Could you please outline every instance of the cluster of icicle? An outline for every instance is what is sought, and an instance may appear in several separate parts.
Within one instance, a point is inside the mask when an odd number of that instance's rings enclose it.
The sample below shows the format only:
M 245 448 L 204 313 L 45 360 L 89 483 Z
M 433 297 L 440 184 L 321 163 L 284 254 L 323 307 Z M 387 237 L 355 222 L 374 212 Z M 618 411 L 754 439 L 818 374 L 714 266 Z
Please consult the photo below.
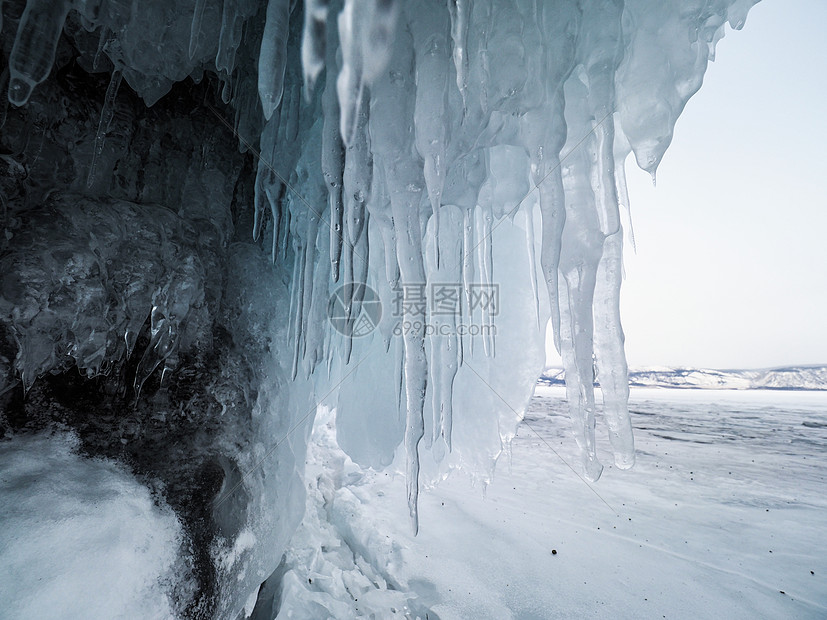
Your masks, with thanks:
M 310 373 L 327 357 L 323 321 L 329 282 L 366 282 L 369 226 L 382 234 L 386 278 L 392 286 L 424 282 L 429 260 L 453 273 L 467 286 L 472 281 L 493 282 L 490 231 L 507 213 L 479 203 L 479 191 L 489 174 L 490 149 L 502 145 L 523 148 L 530 162 L 531 191 L 539 195 L 542 234 L 538 289 L 548 295 L 555 343 L 563 356 L 571 413 L 587 476 L 597 480 L 602 470 L 594 452 L 595 361 L 617 466 L 630 468 L 635 458 L 627 406 L 628 382 L 618 301 L 622 270 L 621 206 L 628 207 L 623 164 L 632 151 L 641 167 L 654 175 L 685 102 L 698 90 L 726 23 L 740 29 L 754 0 L 343 0 L 268 0 L 195 0 L 173 3 L 131 0 L 29 0 L 19 25 L 9 64 L 9 100 L 19 106 L 48 74 L 66 12 L 76 9 L 90 30 L 101 28 L 100 49 L 112 59 L 115 89 L 122 76 L 150 105 L 175 81 L 211 70 L 223 80 L 222 98 L 236 110 L 235 126 L 244 148 L 259 148 L 254 237 L 270 224 L 273 231 L 273 257 L 293 255 L 294 369 Z M 412 518 L 416 523 L 420 442 L 429 362 L 422 330 L 404 334 L 404 390 L 407 416 L 408 494 Z M 440 375 L 448 387 L 462 359 L 455 346 Z M 427 256 L 422 233 L 429 218 L 435 232 L 434 256 Z M 440 264 L 440 248 L 459 245 L 463 259 Z M 350 307 L 358 315 L 360 289 L 354 286 Z M 425 324 L 425 313 L 404 317 Z

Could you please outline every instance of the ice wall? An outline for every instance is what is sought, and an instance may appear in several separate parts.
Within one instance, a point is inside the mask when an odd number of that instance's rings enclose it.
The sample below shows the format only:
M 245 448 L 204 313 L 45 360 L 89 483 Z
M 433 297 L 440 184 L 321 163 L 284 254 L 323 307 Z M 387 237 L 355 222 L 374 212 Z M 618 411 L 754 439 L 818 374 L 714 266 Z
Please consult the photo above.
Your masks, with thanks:
M 253 194 L 241 198 L 251 236 L 276 264 L 286 291 L 252 298 L 284 309 L 273 351 L 280 373 L 258 373 L 257 379 L 287 376 L 278 389 L 296 396 L 270 429 L 265 417 L 257 422 L 262 446 L 301 420 L 304 403 L 321 399 L 336 407 L 338 441 L 356 463 L 379 468 L 395 463 L 406 471 L 411 524 L 418 528 L 418 489 L 454 467 L 464 467 L 485 482 L 516 427 L 544 362 L 544 332 L 549 321 L 565 364 L 572 425 L 586 477 L 595 481 L 603 470 L 595 450 L 595 376 L 602 387 L 605 417 L 617 467 L 634 465 L 623 333 L 618 310 L 623 244 L 620 209 L 629 209 L 623 169 L 629 153 L 654 176 L 684 105 L 699 87 L 726 24 L 740 29 L 754 0 L 304 0 L 183 0 L 179 1 L 7 0 L 2 6 L 6 85 L 12 108 L 57 109 L 39 98 L 60 54 L 108 83 L 93 116 L 84 120 L 88 146 L 72 155 L 75 176 L 64 182 L 82 197 L 49 202 L 50 174 L 11 211 L 32 215 L 6 226 L 4 265 L 3 324 L 17 357 L 0 359 L 0 394 L 20 379 L 27 388 L 40 376 L 74 367 L 95 378 L 130 357 L 136 332 L 148 317 L 151 337 L 133 376 L 137 389 L 155 372 L 173 378 L 219 313 L 221 278 L 244 271 L 226 253 L 229 219 L 210 185 L 211 172 L 198 171 L 197 150 L 145 172 L 143 161 L 117 154 L 136 134 L 117 103 L 119 90 L 129 88 L 153 107 L 178 83 L 205 83 L 216 91 L 196 112 L 220 130 L 234 133 L 239 149 L 253 161 Z M 120 166 L 142 171 L 134 176 L 151 189 L 129 195 L 134 203 L 108 199 Z M 189 179 L 178 196 L 152 192 L 155 180 L 174 185 L 175 174 L 186 171 Z M 381 303 L 381 319 L 367 335 L 358 330 L 376 299 Z M 447 284 L 457 300 L 453 312 L 439 313 L 437 295 Z M 334 293 L 344 313 L 338 329 L 328 319 Z M 82 297 L 71 298 L 74 281 L 93 282 Z M 68 246 L 95 231 L 80 253 Z M 165 203 L 169 210 L 146 211 L 149 201 Z M 261 506 L 288 502 L 288 484 L 283 496 Z M 479 297 L 496 290 L 495 306 Z M 264 286 L 262 277 L 248 279 L 250 287 Z M 25 250 L 42 258 L 26 264 Z M 134 238 L 133 249 L 115 241 Z

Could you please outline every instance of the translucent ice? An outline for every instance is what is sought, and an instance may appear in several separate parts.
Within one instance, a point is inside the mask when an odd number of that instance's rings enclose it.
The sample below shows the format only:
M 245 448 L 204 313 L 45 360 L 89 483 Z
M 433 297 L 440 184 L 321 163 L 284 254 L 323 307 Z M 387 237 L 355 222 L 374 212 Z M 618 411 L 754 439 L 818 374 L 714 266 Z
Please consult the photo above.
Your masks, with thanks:
M 19 17 L 4 3 L 3 34 L 12 41 L 7 76 L 10 123 L 26 130 L 21 149 L 40 140 L 42 149 L 9 155 L 9 191 L 27 190 L 2 205 L 22 217 L 8 217 L 1 249 L 0 343 L 7 340 L 9 353 L 0 357 L 0 395 L 18 381 L 29 390 L 40 377 L 78 369 L 85 377 L 101 377 L 128 361 L 135 390 L 186 371 L 193 353 L 223 341 L 217 316 L 260 356 L 256 388 L 244 387 L 252 449 L 227 448 L 254 475 L 239 481 L 237 493 L 264 499 L 251 511 L 249 536 L 233 530 L 223 548 L 221 609 L 234 618 L 248 599 L 226 584 L 240 579 L 251 592 L 276 568 L 281 544 L 298 518 L 303 435 L 281 448 L 273 479 L 256 469 L 270 441 L 301 427 L 320 398 L 337 410 L 337 438 L 355 463 L 380 468 L 395 462 L 405 471 L 411 525 L 419 527 L 418 496 L 422 486 L 461 466 L 484 483 L 515 432 L 544 362 L 543 343 L 547 323 L 564 360 L 572 426 L 586 476 L 596 480 L 602 471 L 595 438 L 595 379 L 600 385 L 615 464 L 622 469 L 634 463 L 623 333 L 618 310 L 624 239 L 619 207 L 630 208 L 623 173 L 628 154 L 654 176 L 685 104 L 698 89 L 727 23 L 740 29 L 754 0 L 408 0 L 184 0 L 172 2 L 29 0 Z M 49 78 L 58 49 L 58 85 L 74 67 L 109 73 L 109 88 L 91 104 L 74 108 L 72 120 L 103 104 L 76 135 L 55 137 L 67 117 Z M 136 94 L 148 105 L 202 84 L 204 106 L 168 105 L 187 119 L 186 129 L 132 118 L 135 107 L 114 105 Z M 211 141 L 179 153 L 173 147 L 197 124 L 225 128 L 248 160 L 225 177 Z M 344 302 L 343 327 L 326 320 L 332 294 Z M 259 245 L 228 244 L 241 227 Z M 382 313 L 368 314 L 367 285 L 379 301 Z M 228 303 L 241 298 L 240 281 L 252 291 L 250 305 Z M 457 305 L 445 316 L 441 312 L 448 290 Z M 214 519 L 227 521 L 232 510 L 215 508 Z

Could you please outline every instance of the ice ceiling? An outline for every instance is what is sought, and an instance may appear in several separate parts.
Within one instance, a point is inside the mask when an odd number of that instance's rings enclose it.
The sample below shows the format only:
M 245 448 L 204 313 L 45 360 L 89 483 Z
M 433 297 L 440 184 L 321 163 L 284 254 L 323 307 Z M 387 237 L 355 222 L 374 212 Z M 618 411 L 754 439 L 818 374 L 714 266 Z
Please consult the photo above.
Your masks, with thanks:
M 5 400 L 4 431 L 10 435 L 59 423 L 78 432 L 87 453 L 125 459 L 145 480 L 162 480 L 162 494 L 185 523 L 197 593 L 176 589 L 180 614 L 234 614 L 277 565 L 281 550 L 301 516 L 303 455 L 309 421 L 319 400 L 337 407 L 337 440 L 357 464 L 379 468 L 395 463 L 406 470 L 410 516 L 416 529 L 419 487 L 460 466 L 484 480 L 512 435 L 544 362 L 544 331 L 549 320 L 564 361 L 573 428 L 588 479 L 596 480 L 603 471 L 595 450 L 595 375 L 600 383 L 616 467 L 632 467 L 635 452 L 627 407 L 628 382 L 618 304 L 622 272 L 622 209 L 629 209 L 623 166 L 630 152 L 653 177 L 685 103 L 698 90 L 726 23 L 738 30 L 755 0 L 432 0 L 260 1 L 8 0 L 2 3 L 3 85 L 9 100 L 0 107 L 5 237 L 0 238 L 0 392 Z M 332 328 L 326 317 L 335 291 L 352 329 L 363 314 L 366 291 L 374 291 L 384 309 L 376 330 L 359 339 Z M 443 316 L 434 311 L 434 285 L 457 285 L 457 311 Z M 474 302 L 480 288 L 498 291 L 496 308 Z M 425 291 L 420 303 L 397 303 L 400 292 Z

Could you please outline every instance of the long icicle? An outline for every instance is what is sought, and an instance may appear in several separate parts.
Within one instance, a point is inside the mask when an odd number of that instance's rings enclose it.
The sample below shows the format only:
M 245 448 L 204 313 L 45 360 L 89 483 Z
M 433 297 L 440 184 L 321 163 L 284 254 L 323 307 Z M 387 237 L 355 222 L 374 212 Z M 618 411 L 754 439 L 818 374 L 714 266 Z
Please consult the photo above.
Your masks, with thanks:
M 430 0 L 430 4 L 412 18 L 411 22 L 415 43 L 416 65 L 416 99 L 414 115 L 415 141 L 417 149 L 424 162 L 424 174 L 434 221 L 434 231 L 437 241 L 433 247 L 435 263 L 439 265 L 439 211 L 445 183 L 449 119 L 448 102 L 449 69 L 450 57 L 448 29 L 445 24 L 444 5 L 442 1 Z
M 91 188 L 95 181 L 98 164 L 104 148 L 106 135 L 114 115 L 117 94 L 122 78 L 122 73 L 117 67 L 112 73 L 101 111 L 95 142 L 93 155 L 87 179 L 87 187 Z
M 409 32 L 397 27 L 394 54 L 387 70 L 372 88 L 370 131 L 375 157 L 381 159 L 384 169 L 397 237 L 397 258 L 400 269 L 402 286 L 424 286 L 425 280 L 421 236 L 420 207 L 425 184 L 421 161 L 414 157 L 413 131 L 413 103 L 415 99 L 413 43 Z M 405 434 L 407 499 L 411 528 L 416 535 L 419 525 L 418 507 L 420 462 L 419 445 L 424 435 L 424 405 L 426 392 L 428 364 L 424 346 L 425 309 L 423 304 L 403 304 L 403 319 L 416 327 L 403 331 L 406 405 L 406 427 Z
M 475 239 L 474 230 L 475 225 L 474 208 L 465 208 L 463 214 L 462 272 L 463 306 L 463 317 L 469 325 L 473 324 L 473 299 L 472 284 L 475 278 L 474 269 L 474 243 Z M 468 334 L 466 347 L 463 343 L 461 360 L 464 360 L 466 356 L 470 358 L 473 354 L 473 336 Z
M 338 64 L 336 60 L 336 52 L 338 45 L 338 29 L 331 24 L 334 12 L 329 12 L 327 33 L 326 78 L 325 89 L 322 95 L 322 109 L 323 113 L 321 167 L 328 195 L 330 218 L 330 259 L 333 282 L 339 281 L 344 230 L 343 225 L 343 192 L 344 146 L 340 131 L 340 114 L 337 90 L 336 68 Z
M 619 301 L 622 267 L 622 230 L 606 238 L 603 254 L 597 275 L 594 309 L 595 332 L 594 337 L 596 359 L 599 371 L 598 375 L 604 403 L 604 414 L 608 428 L 616 466 L 622 469 L 630 469 L 635 463 L 634 440 L 628 406 L 629 390 L 628 371 L 624 346 L 624 337 L 619 314 Z
M 266 15 L 266 20 L 258 62 L 258 90 L 265 118 L 269 120 L 281 101 L 283 92 L 285 71 L 287 56 L 287 41 L 289 32 L 290 0 L 269 0 Z
M 540 312 L 539 295 L 537 277 L 534 222 L 534 206 L 533 202 L 528 202 L 524 210 L 526 219 L 526 238 L 530 283 L 534 300 L 534 308 L 538 331 L 543 330 L 540 321 Z
M 196 0 L 191 27 L 190 38 L 188 50 L 189 59 L 193 60 L 195 57 L 201 31 L 204 12 L 207 0 Z

